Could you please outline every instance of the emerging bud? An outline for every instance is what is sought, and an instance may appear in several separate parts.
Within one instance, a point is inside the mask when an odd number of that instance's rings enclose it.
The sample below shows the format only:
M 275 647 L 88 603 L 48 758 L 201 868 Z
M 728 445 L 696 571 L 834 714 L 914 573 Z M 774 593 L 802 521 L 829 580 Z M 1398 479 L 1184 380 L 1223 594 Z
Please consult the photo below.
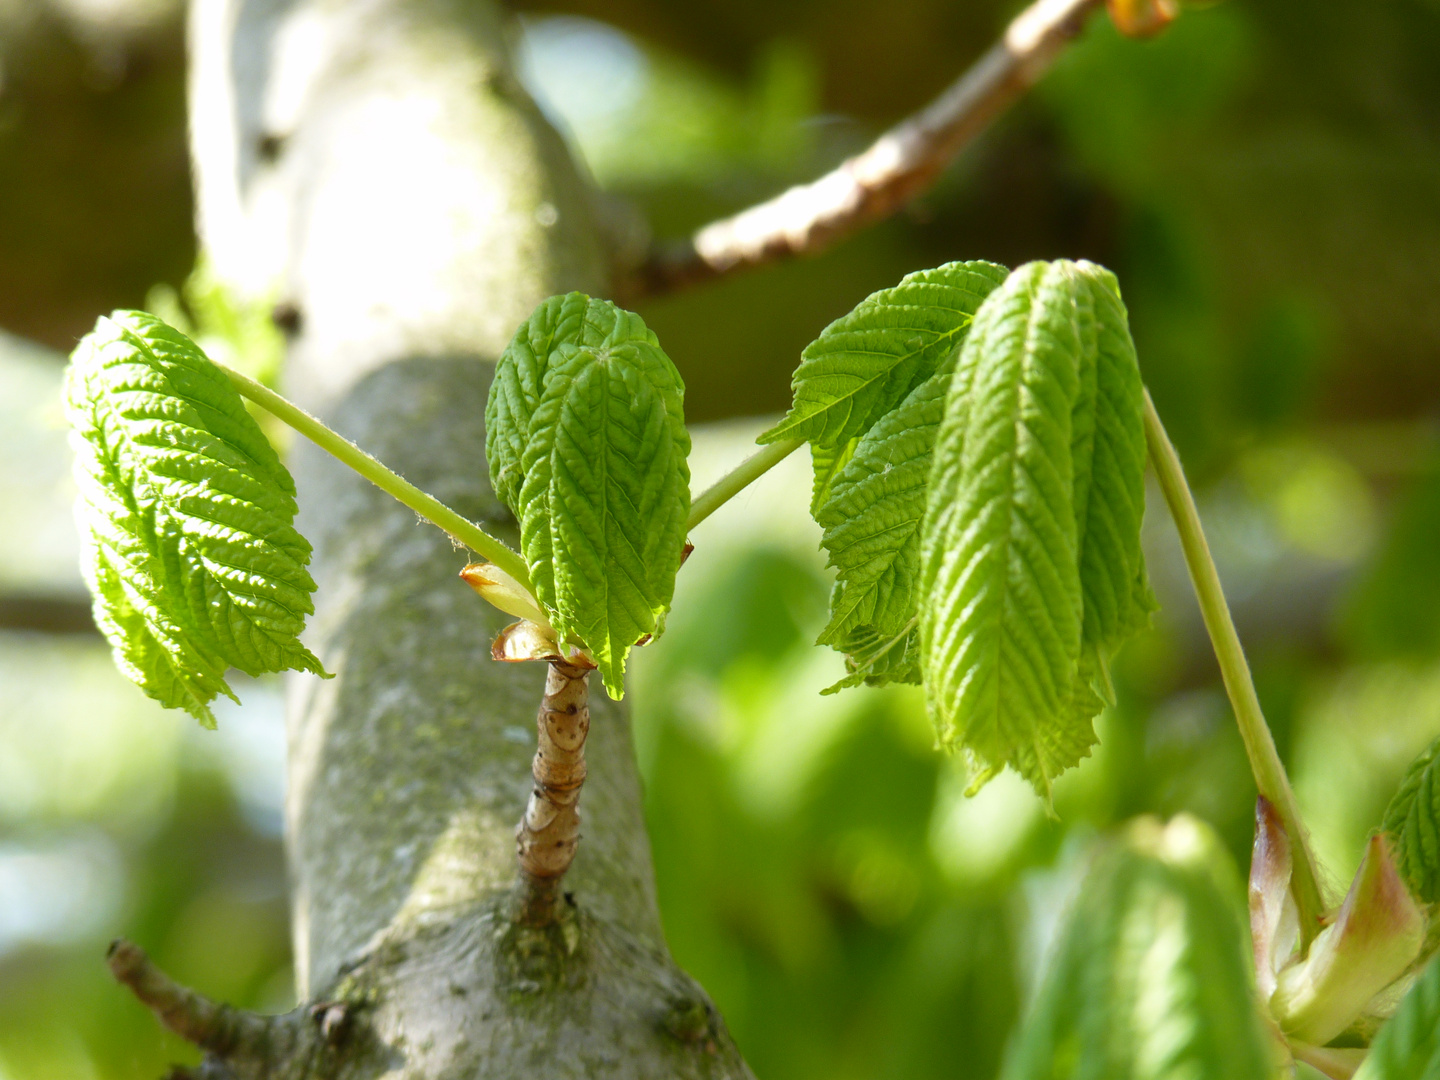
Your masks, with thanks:
M 1290 889 L 1292 866 L 1290 843 L 1278 814 L 1270 801 L 1261 795 L 1256 805 L 1256 827 L 1249 882 L 1249 912 L 1257 986 L 1262 1000 L 1268 1000 L 1276 990 L 1278 972 L 1289 963 L 1297 947 L 1299 935 L 1298 909 Z
M 1280 971 L 1270 1010 L 1291 1041 L 1323 1046 L 1353 1024 L 1373 997 L 1402 975 L 1419 954 L 1425 937 L 1426 920 L 1399 875 L 1383 834 L 1372 837 L 1350 890 L 1333 923 L 1318 935 L 1305 958 Z
M 555 661 L 564 659 L 554 631 L 548 627 L 526 620 L 521 620 L 502 629 L 493 641 L 491 651 L 493 660 L 507 662 L 517 662 L 533 660 Z
M 540 660 L 565 663 L 580 669 L 593 670 L 596 666 L 592 657 L 582 649 L 574 647 L 567 649 L 558 642 L 555 631 L 549 626 L 522 620 L 503 628 L 493 641 L 491 651 L 493 660 L 505 662 L 516 662 Z
M 459 576 L 485 600 L 503 612 L 543 627 L 553 633 L 547 616 L 532 593 L 511 576 L 493 563 L 485 562 L 468 563 L 460 572 Z
M 1122 34 L 1132 38 L 1147 38 L 1157 35 L 1179 16 L 1179 0 L 1107 0 L 1107 7 L 1113 23 Z

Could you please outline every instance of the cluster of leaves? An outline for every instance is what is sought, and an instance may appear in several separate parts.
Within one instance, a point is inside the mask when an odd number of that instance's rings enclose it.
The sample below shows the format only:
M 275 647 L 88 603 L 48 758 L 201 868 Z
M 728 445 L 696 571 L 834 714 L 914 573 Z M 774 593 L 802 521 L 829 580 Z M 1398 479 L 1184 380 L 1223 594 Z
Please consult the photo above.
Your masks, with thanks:
M 1050 780 L 1085 756 L 1094 742 L 1092 721 L 1108 696 L 1108 662 L 1115 649 L 1146 622 L 1153 607 L 1139 543 L 1145 457 L 1142 382 L 1115 276 L 1092 263 L 1030 263 L 1009 274 L 991 262 L 956 263 L 908 276 L 897 287 L 874 294 L 810 345 L 794 377 L 794 408 L 761 442 L 801 438 L 811 443 L 816 469 L 813 511 L 837 577 L 830 621 L 819 639 L 845 653 L 851 674 L 833 689 L 862 683 L 923 682 L 940 739 L 967 754 L 977 785 L 1009 763 L 1048 796 Z
M 231 666 L 251 675 L 293 669 L 324 673 L 319 661 L 299 640 L 315 586 L 307 570 L 312 547 L 294 528 L 295 483 L 227 378 L 189 339 L 149 314 L 123 311 L 102 319 L 76 349 L 66 377 L 66 405 L 76 457 L 77 519 L 83 547 L 82 568 L 93 597 L 96 622 L 112 645 L 117 666 L 149 695 L 168 707 L 182 707 L 210 727 L 215 723 L 208 704 L 219 692 L 234 697 L 224 677 Z
M 809 346 L 795 377 L 795 408 L 762 441 L 810 441 L 817 470 L 812 507 L 838 578 L 822 640 L 845 653 L 852 673 L 838 685 L 921 681 L 942 740 L 966 753 L 978 784 L 1008 763 L 1045 794 L 1053 777 L 1088 753 L 1108 687 L 1107 662 L 1153 609 L 1139 542 L 1145 454 L 1143 387 L 1115 277 L 1094 264 L 1058 261 L 1005 270 L 990 263 L 956 263 L 914 275 L 868 299 Z M 149 314 L 117 311 L 77 347 L 66 379 L 87 579 L 119 667 L 150 696 L 213 724 L 209 707 L 231 666 L 250 674 L 293 669 L 326 673 L 298 638 L 311 607 L 310 546 L 294 528 L 294 483 L 223 370 L 186 337 Z M 487 455 L 494 489 L 517 513 L 530 588 L 522 610 L 556 637 L 586 648 L 617 698 L 629 649 L 661 633 L 683 552 L 690 497 L 682 380 L 639 316 L 573 293 L 545 301 L 521 327 L 498 365 L 487 409 Z M 1095 861 L 1059 942 L 1049 976 L 1008 1060 L 1006 1076 L 1268 1075 L 1271 1055 L 1244 955 L 1238 893 L 1206 827 L 1184 817 L 1164 826 L 1142 819 Z M 1440 967 L 1430 960 L 1440 939 L 1425 933 L 1440 903 L 1440 740 L 1415 762 L 1390 806 L 1350 895 L 1304 954 L 1297 947 L 1265 982 L 1269 1011 L 1294 1053 L 1357 1061 L 1360 1049 L 1326 1044 L 1353 1036 L 1362 1045 L 1391 1011 L 1359 1075 L 1375 1080 L 1440 1076 Z
M 864 301 L 807 347 L 797 370 L 793 410 L 761 441 L 810 441 L 817 466 L 812 509 L 839 577 L 822 640 L 846 653 L 852 671 L 840 685 L 923 680 L 941 740 L 966 752 L 979 783 L 1009 763 L 1047 795 L 1051 779 L 1088 753 L 1108 685 L 1108 657 L 1145 620 L 1151 605 L 1139 544 L 1144 456 L 1141 381 L 1115 278 L 1089 263 L 1032 263 L 1010 274 L 995 264 L 969 261 L 918 273 Z M 117 312 L 77 349 L 69 378 L 88 566 L 99 615 L 123 669 L 153 696 L 209 720 L 208 706 L 230 665 L 250 673 L 321 666 L 297 639 L 310 606 L 309 547 L 293 528 L 294 484 L 226 377 L 190 340 L 151 316 Z M 690 496 L 682 380 L 644 321 L 608 302 L 574 293 L 546 300 L 522 325 L 498 363 L 487 406 L 487 457 L 494 490 L 516 513 L 535 614 L 558 639 L 587 649 L 612 696 L 621 696 L 627 652 L 662 633 L 683 551 Z

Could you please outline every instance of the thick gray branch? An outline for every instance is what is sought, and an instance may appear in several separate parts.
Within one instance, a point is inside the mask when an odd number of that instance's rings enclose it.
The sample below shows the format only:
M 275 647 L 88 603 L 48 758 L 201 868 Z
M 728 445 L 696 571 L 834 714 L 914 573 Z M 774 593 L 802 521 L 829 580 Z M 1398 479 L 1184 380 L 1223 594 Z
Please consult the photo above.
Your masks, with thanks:
M 455 576 L 466 560 L 442 534 L 318 451 L 300 445 L 293 456 L 304 533 L 314 542 L 317 609 L 308 637 L 336 679 L 293 681 L 287 807 L 298 984 L 308 998 L 349 1003 L 351 1034 L 314 1077 L 745 1077 L 749 1074 L 704 994 L 670 959 L 661 934 L 626 710 L 604 698 L 590 704 L 585 830 L 556 920 L 541 928 L 516 922 L 515 825 L 526 803 L 543 666 L 493 663 L 488 648 L 502 620 Z M 218 272 L 237 288 L 283 301 L 291 341 L 287 388 L 344 434 L 447 503 L 513 540 L 513 522 L 488 489 L 482 420 L 492 361 L 539 300 L 568 288 L 603 294 L 607 285 L 588 189 L 510 70 L 499 11 L 486 0 L 194 0 L 192 118 L 204 239 Z

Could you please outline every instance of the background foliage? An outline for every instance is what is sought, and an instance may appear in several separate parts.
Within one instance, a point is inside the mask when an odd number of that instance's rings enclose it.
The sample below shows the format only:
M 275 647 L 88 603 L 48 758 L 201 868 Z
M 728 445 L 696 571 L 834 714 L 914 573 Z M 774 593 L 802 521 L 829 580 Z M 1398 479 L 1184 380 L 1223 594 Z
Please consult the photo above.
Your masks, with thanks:
M 1095 258 L 1121 275 L 1147 382 L 1201 489 L 1202 509 L 1273 726 L 1334 882 L 1347 881 L 1406 764 L 1440 729 L 1440 307 L 1433 295 L 1440 268 L 1440 6 L 1432 0 L 1230 0 L 1194 10 L 1154 43 L 1124 42 L 1099 20 L 1045 82 L 907 214 L 821 257 L 644 306 L 641 312 L 685 377 L 696 434 L 695 487 L 736 459 L 788 403 L 788 380 L 802 346 L 870 291 L 950 259 Z M 1055 821 L 1012 774 L 966 801 L 961 774 L 934 751 L 918 690 L 906 686 L 819 697 L 843 672 L 838 655 L 816 647 L 829 586 L 808 504 L 808 464 L 796 457 L 696 531 L 664 640 L 635 656 L 635 718 L 666 928 L 677 957 L 711 990 L 758 1075 L 769 1080 L 991 1077 L 1095 838 L 1135 814 L 1189 811 L 1216 826 L 1238 867 L 1248 858 L 1253 790 L 1168 525 L 1150 515 L 1146 551 L 1163 614 L 1116 661 L 1117 706 L 1100 717 L 1097 755 L 1055 785 Z M 279 684 L 244 682 L 215 734 L 148 706 L 88 633 L 0 633 L 0 1078 L 141 1079 L 188 1055 L 104 975 L 103 942 L 123 930 L 181 979 L 241 1004 L 282 1009 L 291 999 L 280 831 L 283 743 Z M 79 591 L 59 398 L 60 358 L 103 310 L 142 304 L 153 285 L 180 287 L 194 260 L 184 139 L 182 24 L 177 0 L 0 0 L 0 325 L 13 334 L 0 344 L 0 601 Z M 993 40 L 1013 6 L 991 2 L 846 0 L 549 0 L 522 4 L 524 71 L 607 189 L 636 200 L 659 233 L 675 233 L 820 170 L 932 95 Z

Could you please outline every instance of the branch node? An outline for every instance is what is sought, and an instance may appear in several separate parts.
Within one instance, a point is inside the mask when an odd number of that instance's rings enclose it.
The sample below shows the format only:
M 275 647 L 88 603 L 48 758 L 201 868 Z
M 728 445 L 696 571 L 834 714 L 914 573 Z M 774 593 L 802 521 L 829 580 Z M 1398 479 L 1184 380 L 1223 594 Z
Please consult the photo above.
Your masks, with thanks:
M 338 1046 L 344 1038 L 350 1024 L 351 1016 L 349 1007 L 344 1001 L 327 1000 L 311 1005 L 309 1011 L 312 1019 L 318 1027 L 325 1043 L 332 1047 Z

